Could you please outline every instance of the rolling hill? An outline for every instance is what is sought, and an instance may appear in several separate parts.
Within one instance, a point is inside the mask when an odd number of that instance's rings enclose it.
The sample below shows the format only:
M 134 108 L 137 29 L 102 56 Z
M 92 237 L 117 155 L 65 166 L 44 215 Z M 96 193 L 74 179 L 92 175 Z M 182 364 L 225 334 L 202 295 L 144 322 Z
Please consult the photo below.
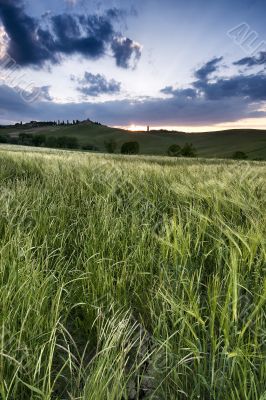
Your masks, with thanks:
M 163 131 L 139 132 L 134 132 L 100 125 L 93 123 L 76 125 L 33 128 L 15 127 L 17 128 L 0 128 L 0 135 L 7 132 L 10 136 L 17 137 L 21 132 L 32 134 L 44 134 L 48 136 L 68 136 L 77 137 L 80 145 L 83 146 L 89 144 L 95 146 L 101 151 L 105 151 L 105 142 L 113 138 L 117 143 L 117 150 L 119 153 L 122 143 L 129 141 L 139 141 L 141 154 L 166 155 L 168 147 L 173 144 L 178 144 L 181 146 L 188 142 L 193 144 L 197 150 L 197 154 L 201 157 L 212 157 L 226 158 L 231 157 L 235 151 L 242 151 L 246 153 L 250 159 L 261 159 L 266 160 L 266 130 L 229 130 L 213 132 L 191 133 Z

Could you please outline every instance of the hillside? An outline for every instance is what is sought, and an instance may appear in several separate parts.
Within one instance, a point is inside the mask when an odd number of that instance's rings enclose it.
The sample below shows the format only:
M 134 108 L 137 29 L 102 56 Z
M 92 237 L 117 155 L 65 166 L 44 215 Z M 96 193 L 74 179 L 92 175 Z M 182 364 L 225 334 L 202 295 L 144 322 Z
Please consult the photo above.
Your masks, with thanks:
M 77 137 L 80 145 L 82 146 L 90 144 L 96 146 L 101 151 L 105 151 L 105 142 L 111 139 L 116 140 L 118 145 L 118 153 L 122 144 L 127 141 L 138 141 L 140 145 L 140 152 L 143 154 L 166 155 L 168 147 L 172 144 L 178 144 L 181 146 L 188 142 L 192 143 L 196 147 L 199 157 L 211 157 L 226 158 L 231 156 L 236 151 L 242 151 L 246 153 L 250 159 L 262 159 L 266 160 L 266 131 L 262 130 L 229 130 L 213 132 L 193 133 L 159 131 L 143 132 L 133 132 L 90 123 L 71 126 L 65 126 L 47 127 L 27 129 L 19 128 L 0 129 L 0 134 L 7 133 L 11 136 L 16 137 L 22 132 L 32 134 L 44 134 L 48 136 L 66 136 Z

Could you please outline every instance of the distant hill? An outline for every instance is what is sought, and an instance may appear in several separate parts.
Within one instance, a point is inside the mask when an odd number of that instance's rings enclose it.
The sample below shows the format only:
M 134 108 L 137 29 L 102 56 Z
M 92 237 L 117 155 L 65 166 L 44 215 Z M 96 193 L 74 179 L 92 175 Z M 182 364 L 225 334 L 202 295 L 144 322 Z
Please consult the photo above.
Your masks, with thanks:
M 246 153 L 250 159 L 261 159 L 266 160 L 266 130 L 255 130 L 250 129 L 244 130 L 229 130 L 213 132 L 191 133 L 164 131 L 136 132 L 113 128 L 93 123 L 82 123 L 78 125 L 62 126 L 51 126 L 32 128 L 18 127 L 0 128 L 0 134 L 7 133 L 13 137 L 17 137 L 19 133 L 42 134 L 49 136 L 73 136 L 77 138 L 81 146 L 90 145 L 96 146 L 101 151 L 105 151 L 105 142 L 113 138 L 118 144 L 117 152 L 123 143 L 129 141 L 138 141 L 140 145 L 140 152 L 143 154 L 166 155 L 168 147 L 173 144 L 178 144 L 181 146 L 188 142 L 194 145 L 200 157 L 231 157 L 234 152 L 238 151 L 242 151 Z

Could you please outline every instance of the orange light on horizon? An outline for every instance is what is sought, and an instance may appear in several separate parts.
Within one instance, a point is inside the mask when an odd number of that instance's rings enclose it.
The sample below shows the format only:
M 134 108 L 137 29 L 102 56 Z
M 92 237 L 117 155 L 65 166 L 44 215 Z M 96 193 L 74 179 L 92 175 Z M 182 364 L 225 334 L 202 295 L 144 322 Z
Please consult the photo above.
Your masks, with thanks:
M 138 131 L 146 131 L 147 129 L 147 127 L 145 126 L 132 124 L 128 126 L 120 126 L 116 128 L 118 128 L 125 129 L 133 132 Z
M 207 126 L 209 125 L 201 126 L 150 126 L 150 130 L 161 130 L 178 131 L 195 133 L 213 131 L 219 131 L 231 129 L 266 129 L 266 118 L 248 118 L 250 119 L 245 119 L 234 122 L 229 122 Z M 134 132 L 139 131 L 147 131 L 147 126 L 141 125 L 132 124 L 127 126 L 113 126 L 116 128 L 123 129 Z

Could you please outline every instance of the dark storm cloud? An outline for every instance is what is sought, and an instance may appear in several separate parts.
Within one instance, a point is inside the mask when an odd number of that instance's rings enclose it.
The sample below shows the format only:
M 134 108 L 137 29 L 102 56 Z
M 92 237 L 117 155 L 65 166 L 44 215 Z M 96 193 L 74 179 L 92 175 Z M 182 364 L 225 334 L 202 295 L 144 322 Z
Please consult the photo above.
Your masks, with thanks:
M 123 12 L 116 9 L 110 9 L 103 16 L 95 15 L 76 15 L 64 14 L 53 16 L 49 15 L 45 17 L 45 26 L 43 20 L 34 18 L 27 15 L 20 0 L 0 0 L 0 16 L 6 33 L 9 39 L 7 52 L 16 62 L 22 66 L 29 66 L 42 67 L 45 62 L 56 63 L 61 63 L 61 55 L 68 55 L 79 54 L 85 57 L 95 59 L 99 58 L 105 55 L 107 50 L 111 48 L 117 65 L 123 68 L 129 68 L 131 65 L 131 60 L 137 61 L 141 55 L 141 47 L 128 38 L 124 38 L 115 28 L 115 20 L 122 18 Z
M 121 83 L 116 81 L 113 79 L 108 81 L 104 75 L 100 74 L 95 75 L 86 71 L 82 80 L 74 77 L 72 77 L 72 80 L 76 81 L 80 84 L 76 89 L 86 96 L 92 96 L 96 97 L 102 94 L 111 94 L 111 95 L 119 93 L 121 90 Z
M 37 36 L 38 29 L 39 29 L 37 20 L 26 15 L 19 1 L 11 0 L 0 0 L 0 16 L 6 32 L 9 38 L 8 53 L 16 62 L 23 66 L 28 64 L 37 65 L 41 65 L 45 60 L 50 59 L 51 61 L 55 61 L 53 54 L 48 49 L 47 43 L 43 40 L 40 40 Z
M 212 73 L 217 71 L 219 67 L 219 63 L 223 60 L 223 57 L 218 57 L 220 58 L 215 58 L 209 61 L 200 68 L 201 69 L 196 70 L 195 74 L 196 78 L 201 79 L 199 80 L 204 80 L 209 78 L 209 74 L 210 76 Z

